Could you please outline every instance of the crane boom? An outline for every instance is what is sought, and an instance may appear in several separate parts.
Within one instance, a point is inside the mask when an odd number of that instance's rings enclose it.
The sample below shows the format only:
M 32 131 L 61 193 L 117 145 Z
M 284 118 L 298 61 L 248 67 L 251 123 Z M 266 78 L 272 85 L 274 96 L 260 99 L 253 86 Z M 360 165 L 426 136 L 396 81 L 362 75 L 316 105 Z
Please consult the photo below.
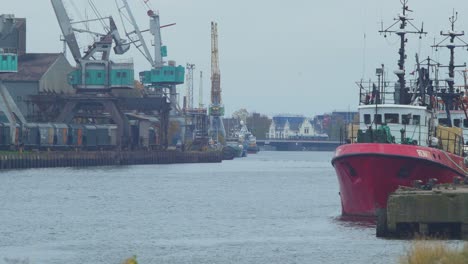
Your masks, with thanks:
M 162 42 L 160 20 L 159 14 L 151 10 L 147 12 L 151 19 L 150 24 L 150 31 L 151 33 L 154 37 L 154 42 L 153 44 L 155 49 L 154 56 L 154 68 L 161 68 L 164 64 L 163 60 L 162 47 Z
M 77 40 L 70 22 L 70 19 L 63 4 L 62 0 L 51 0 L 55 13 L 65 40 L 71 52 L 74 59 L 78 62 L 81 58 L 81 54 L 79 46 Z
M 119 9 L 119 11 L 123 8 L 124 8 L 130 21 L 129 21 L 132 25 L 134 29 L 134 31 L 130 32 L 126 32 L 127 37 L 132 40 L 132 34 L 136 34 L 137 38 L 136 40 L 132 41 L 133 44 L 141 51 L 145 58 L 149 61 L 153 68 L 154 66 L 155 68 L 155 64 L 152 58 L 152 56 L 145 41 L 141 31 L 136 21 L 132 11 L 129 5 L 128 4 L 127 0 L 119 0 L 123 3 L 123 7 L 119 7 L 117 3 L 118 0 L 116 0 L 116 3 Z M 142 49 L 140 50 L 140 45 Z
M 219 65 L 218 39 L 217 23 L 213 22 L 211 23 L 212 37 L 211 46 L 212 50 L 211 57 L 211 66 L 212 74 L 211 79 L 212 83 L 211 98 L 211 103 L 214 105 L 219 105 L 222 103 L 221 96 L 220 72 Z

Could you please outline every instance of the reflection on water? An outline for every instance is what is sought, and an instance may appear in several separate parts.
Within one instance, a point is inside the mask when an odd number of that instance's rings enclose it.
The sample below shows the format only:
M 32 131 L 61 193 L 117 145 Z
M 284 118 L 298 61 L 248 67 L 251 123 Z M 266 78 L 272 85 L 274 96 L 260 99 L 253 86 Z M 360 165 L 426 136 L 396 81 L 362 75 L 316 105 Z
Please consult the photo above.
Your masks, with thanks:
M 346 227 L 370 228 L 376 228 L 376 219 L 375 217 L 355 216 L 342 216 L 342 215 L 335 217 L 335 219 L 334 219 L 337 223 Z
M 336 177 L 330 162 L 333 152 L 260 152 L 259 154 L 218 164 L 190 164 L 87 168 L 75 169 L 65 168 L 12 171 L 0 174 L 0 209 L 2 220 L 0 227 L 0 264 L 4 257 L 22 259 L 29 258 L 32 263 L 82 264 L 87 262 L 100 263 L 118 263 L 130 256 L 137 255 L 140 263 L 367 263 L 395 263 L 407 244 L 403 241 L 385 240 L 375 238 L 375 223 L 339 217 L 341 211 Z

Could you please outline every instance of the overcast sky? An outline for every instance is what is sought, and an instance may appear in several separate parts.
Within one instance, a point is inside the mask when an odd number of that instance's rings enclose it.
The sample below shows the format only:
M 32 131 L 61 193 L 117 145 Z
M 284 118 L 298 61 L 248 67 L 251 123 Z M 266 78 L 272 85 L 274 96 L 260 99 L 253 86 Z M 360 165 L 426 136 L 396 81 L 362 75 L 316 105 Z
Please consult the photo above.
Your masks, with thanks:
M 377 67 L 384 62 L 392 80 L 398 57 L 398 41 L 395 35 L 386 39 L 379 35 L 380 24 L 389 25 L 401 10 L 400 0 L 291 0 L 287 1 L 273 0 L 241 0 L 233 1 L 211 0 L 148 0 L 155 9 L 160 11 L 161 24 L 178 23 L 173 27 L 162 29 L 163 44 L 168 46 L 169 60 L 176 60 L 178 64 L 184 65 L 188 62 L 196 64 L 195 95 L 194 102 L 198 102 L 199 70 L 204 71 L 204 102 L 208 102 L 210 85 L 210 21 L 218 22 L 222 96 L 228 115 L 241 108 L 268 114 L 289 113 L 311 116 L 335 110 L 356 110 L 359 92 L 354 82 L 363 77 L 367 79 L 373 76 Z M 458 29 L 468 29 L 468 0 L 447 0 L 441 1 L 411 0 L 409 4 L 415 24 L 419 26 L 424 20 L 424 28 L 430 34 L 421 40 L 410 35 L 408 46 L 408 69 L 413 68 L 415 52 L 420 52 L 422 57 L 437 55 L 442 63 L 448 62 L 447 51 L 434 54 L 430 46 L 441 31 L 449 28 L 448 18 L 454 8 L 460 13 Z M 50 0 L 0 0 L 1 12 L 27 18 L 27 52 L 62 52 L 62 44 L 59 40 L 61 34 Z M 141 0 L 129 0 L 132 6 L 141 28 L 148 28 L 149 21 Z M 102 15 L 112 15 L 120 23 L 114 0 L 94 0 Z M 134 57 L 136 73 L 150 67 L 137 50 L 133 50 L 117 59 Z M 74 0 L 74 6 L 64 0 L 70 13 L 91 13 L 86 0 Z M 468 61 L 468 51 L 458 50 L 457 63 Z M 181 94 L 185 94 L 185 86 L 178 86 Z M 86 37 L 81 37 L 80 41 L 86 41 Z M 151 35 L 146 35 L 148 42 Z

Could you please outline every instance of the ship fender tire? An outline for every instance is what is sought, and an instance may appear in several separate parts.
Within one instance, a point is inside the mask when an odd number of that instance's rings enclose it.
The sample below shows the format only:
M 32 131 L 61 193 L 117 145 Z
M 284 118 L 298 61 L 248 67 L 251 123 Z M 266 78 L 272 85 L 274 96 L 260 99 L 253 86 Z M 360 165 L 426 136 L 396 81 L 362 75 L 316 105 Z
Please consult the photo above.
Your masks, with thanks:
M 387 210 L 385 209 L 380 208 L 376 210 L 377 219 L 376 232 L 376 237 L 385 237 L 388 235 L 387 222 Z

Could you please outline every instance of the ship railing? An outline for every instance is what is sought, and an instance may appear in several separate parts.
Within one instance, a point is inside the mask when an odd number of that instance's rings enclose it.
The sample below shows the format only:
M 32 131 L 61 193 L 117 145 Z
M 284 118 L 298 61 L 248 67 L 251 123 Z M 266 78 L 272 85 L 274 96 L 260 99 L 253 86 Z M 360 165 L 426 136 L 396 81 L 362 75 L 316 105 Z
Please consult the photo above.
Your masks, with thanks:
M 336 141 L 336 139 L 331 139 L 328 135 L 324 134 L 308 135 L 283 135 L 283 134 L 276 136 L 277 135 L 273 136 L 272 137 L 270 133 L 266 133 L 265 138 L 267 140 L 279 140 L 302 141 Z
M 453 129 L 441 127 L 437 128 L 434 135 L 429 134 L 427 130 L 427 126 L 420 124 L 422 125 L 415 125 L 404 127 L 389 125 L 388 128 L 392 142 L 386 142 L 388 143 L 417 145 L 422 146 L 428 146 L 440 149 L 460 156 L 464 155 L 464 139 L 462 133 L 458 132 Z M 376 128 L 381 125 L 369 124 L 365 124 L 361 122 L 353 122 L 343 126 L 340 130 L 340 143 L 345 144 L 363 143 L 358 141 L 358 135 L 360 130 L 363 131 L 363 128 Z M 374 141 L 378 141 L 377 137 Z
M 400 85 L 396 82 L 384 81 L 374 81 L 370 80 L 366 81 L 361 80 L 362 81 L 355 82 L 359 89 L 359 105 L 385 104 L 394 104 L 396 99 L 399 95 L 396 94 L 396 89 L 394 89 Z M 409 88 L 410 87 L 416 87 L 416 80 L 409 80 L 407 84 Z M 415 88 L 410 88 L 410 93 Z
M 358 137 L 359 131 L 365 132 L 371 128 L 375 130 L 379 128 L 383 125 L 386 125 L 385 133 L 389 132 L 388 138 L 386 140 L 387 143 L 407 144 L 418 145 L 428 145 L 429 134 L 427 126 L 424 124 L 413 124 L 409 125 L 401 124 L 384 124 L 357 122 L 353 122 L 347 124 L 343 126 L 341 133 L 342 133 L 341 139 L 343 143 L 358 143 Z M 371 141 L 378 141 L 382 139 L 376 138 L 372 138 Z
M 459 128 L 452 128 L 440 126 L 436 130 L 436 136 L 437 140 L 434 142 L 434 146 L 445 151 L 461 156 L 465 154 L 464 145 L 464 140 L 462 130 L 456 131 Z

